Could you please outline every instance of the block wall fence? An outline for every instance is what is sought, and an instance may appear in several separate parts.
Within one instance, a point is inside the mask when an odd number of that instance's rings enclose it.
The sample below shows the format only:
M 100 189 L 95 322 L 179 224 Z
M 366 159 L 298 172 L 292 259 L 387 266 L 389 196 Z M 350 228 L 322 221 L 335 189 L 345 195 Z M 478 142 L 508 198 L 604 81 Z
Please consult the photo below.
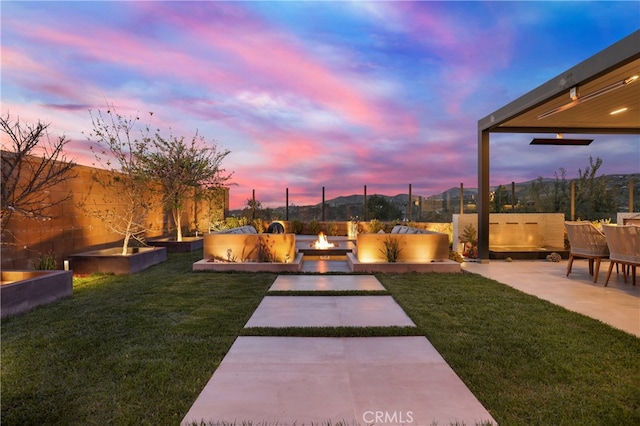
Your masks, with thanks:
M 71 192 L 72 198 L 56 206 L 47 213 L 55 218 L 48 220 L 29 219 L 16 214 L 11 217 L 6 230 L 2 230 L 1 261 L 1 269 L 33 269 L 33 264 L 44 254 L 52 253 L 56 258 L 59 268 L 62 269 L 62 262 L 69 254 L 117 246 L 122 243 L 122 236 L 109 230 L 107 226 L 100 219 L 89 216 L 80 206 L 81 202 L 102 203 L 111 197 L 93 178 L 94 173 L 107 173 L 106 171 L 85 166 L 77 165 L 73 170 L 74 178 L 70 178 L 53 188 L 49 193 L 50 200 L 59 200 Z M 225 188 L 223 205 L 215 205 L 210 209 L 207 202 L 196 202 L 192 199 L 188 200 L 184 210 L 183 220 L 185 236 L 191 230 L 208 231 L 208 217 L 212 215 L 221 218 L 228 212 L 229 197 L 228 189 Z M 147 217 L 149 228 L 146 238 L 163 237 L 171 236 L 173 231 L 173 222 L 170 213 L 157 204 Z

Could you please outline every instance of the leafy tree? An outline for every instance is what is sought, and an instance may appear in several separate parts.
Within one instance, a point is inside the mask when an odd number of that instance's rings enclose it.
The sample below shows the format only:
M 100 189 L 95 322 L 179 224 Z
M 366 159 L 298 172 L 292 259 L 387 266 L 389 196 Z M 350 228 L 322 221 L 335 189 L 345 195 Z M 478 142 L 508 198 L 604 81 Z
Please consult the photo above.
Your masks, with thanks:
M 527 212 L 531 211 L 538 212 L 542 212 L 542 193 L 545 185 L 541 176 L 536 179 L 538 180 L 533 181 L 529 187 L 527 195 L 525 197 L 525 211 Z
M 502 212 L 504 204 L 506 203 L 508 198 L 506 190 L 503 185 L 499 185 L 493 195 L 492 204 L 493 202 L 493 207 L 492 211 L 498 213 Z
M 551 192 L 546 194 L 550 205 L 548 211 L 553 212 L 564 212 L 567 218 L 570 211 L 570 193 L 569 184 L 566 179 L 566 169 L 562 168 L 555 172 L 555 179 L 551 188 Z
M 542 177 L 538 177 L 538 179 L 532 183 L 529 189 L 528 200 L 533 202 L 534 206 L 534 211 L 539 212 L 543 212 L 564 213 L 568 217 L 570 210 L 570 197 L 569 184 L 566 178 L 566 169 L 561 167 L 555 173 L 555 180 L 552 182 L 545 182 Z
M 69 140 L 63 135 L 54 140 L 50 139 L 47 130 L 50 124 L 46 124 L 39 121 L 35 124 L 22 124 L 17 117 L 14 121 L 8 113 L 0 119 L 0 128 L 7 138 L 2 138 L 1 169 L 2 173 L 0 207 L 2 234 L 7 233 L 7 226 L 13 215 L 42 220 L 52 219 L 52 208 L 72 198 L 71 192 L 57 199 L 50 196 L 54 187 L 75 176 L 73 170 L 75 163 L 68 160 L 63 151 Z
M 99 110 L 96 115 L 90 113 L 93 129 L 87 136 L 93 143 L 91 149 L 95 158 L 94 167 L 104 169 L 103 173 L 94 173 L 93 180 L 103 188 L 103 198 L 99 205 L 94 198 L 92 203 L 82 201 L 81 206 L 86 213 L 103 221 L 111 231 L 123 236 L 122 255 L 126 255 L 131 238 L 143 241 L 144 235 L 149 227 L 145 220 L 154 202 L 148 190 L 151 178 L 145 165 L 151 143 L 148 126 L 140 126 L 138 117 L 125 117 L 116 113 L 112 108 L 103 113 Z
M 387 221 L 400 219 L 402 216 L 402 212 L 399 207 L 391 203 L 386 199 L 379 195 L 371 195 L 367 201 L 367 210 L 369 219 L 377 219 L 383 221 Z
M 243 214 L 252 221 L 259 217 L 262 210 L 262 203 L 258 200 L 252 198 L 248 198 L 246 202 L 246 206 L 243 211 Z
M 215 223 L 218 227 L 220 223 L 224 221 L 224 211 L 219 208 L 220 206 L 224 206 L 225 200 L 225 191 L 221 188 L 203 188 L 201 187 L 196 189 L 196 193 L 194 199 L 198 201 L 204 201 L 206 206 L 205 215 L 207 223 L 207 230 L 210 232 Z M 198 229 L 197 225 L 195 229 Z
M 575 183 L 575 202 L 576 216 L 586 220 L 595 220 L 610 217 L 611 214 L 617 210 L 617 206 L 613 192 L 608 189 L 605 176 L 597 177 L 596 175 L 598 170 L 602 164 L 602 159 L 598 157 L 594 162 L 593 157 L 589 157 L 589 164 L 584 170 L 578 169 L 578 178 Z
M 196 196 L 201 188 L 211 190 L 222 187 L 231 177 L 221 166 L 224 159 L 231 151 L 225 150 L 219 150 L 216 144 L 206 145 L 206 141 L 196 133 L 189 143 L 185 142 L 184 137 L 174 137 L 164 138 L 158 132 L 152 142 L 153 150 L 146 156 L 144 160 L 148 175 L 160 182 L 163 191 L 162 196 L 164 204 L 171 212 L 176 231 L 176 241 L 183 241 L 182 226 L 182 217 L 185 204 L 189 195 Z
M 617 210 L 617 204 L 613 192 L 608 188 L 606 176 L 597 177 L 597 172 L 603 163 L 599 157 L 594 161 L 593 157 L 589 157 L 589 164 L 584 170 L 578 169 L 578 178 L 574 181 L 575 189 L 575 212 L 577 217 L 587 220 L 595 220 L 608 217 Z M 529 197 L 535 203 L 537 212 L 562 212 L 569 219 L 571 206 L 570 182 L 566 178 L 567 173 L 566 169 L 561 167 L 555 173 L 555 178 L 553 182 L 545 183 L 541 177 L 530 186 Z

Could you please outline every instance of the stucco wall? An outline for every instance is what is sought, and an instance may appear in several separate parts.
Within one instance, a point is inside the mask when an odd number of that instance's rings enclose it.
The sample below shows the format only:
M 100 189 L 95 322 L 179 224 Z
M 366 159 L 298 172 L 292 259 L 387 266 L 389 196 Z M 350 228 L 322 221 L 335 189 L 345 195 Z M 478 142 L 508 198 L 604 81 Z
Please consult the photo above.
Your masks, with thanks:
M 560 248 L 564 247 L 564 214 L 560 213 L 491 213 L 489 219 L 489 246 L 512 247 L 537 247 Z M 459 241 L 459 237 L 466 226 L 470 224 L 477 230 L 478 214 L 454 214 L 453 219 L 453 246 L 456 251 L 462 252 L 462 245 Z
M 41 255 L 49 252 L 54 253 L 60 268 L 65 257 L 73 253 L 119 245 L 122 240 L 121 236 L 110 231 L 103 222 L 97 218 L 88 216 L 79 205 L 85 201 L 100 203 L 113 198 L 100 185 L 96 184 L 92 176 L 93 172 L 102 173 L 106 172 L 84 166 L 76 166 L 73 170 L 77 176 L 62 183 L 51 190 L 48 198 L 55 200 L 59 200 L 71 192 L 72 198 L 50 210 L 49 214 L 56 217 L 50 220 L 27 219 L 14 213 L 2 234 L 1 263 L 2 269 L 31 269 L 33 264 Z M 173 231 L 171 215 L 158 204 L 147 217 L 149 228 L 146 238 L 168 236 Z M 194 200 L 189 200 L 184 210 L 183 222 L 185 231 L 195 229 L 196 213 L 199 231 L 203 232 L 208 230 L 207 219 L 208 207 L 206 202 L 199 202 L 197 208 Z M 225 204 L 216 206 L 217 214 L 222 215 L 228 203 L 228 190 L 225 195 Z

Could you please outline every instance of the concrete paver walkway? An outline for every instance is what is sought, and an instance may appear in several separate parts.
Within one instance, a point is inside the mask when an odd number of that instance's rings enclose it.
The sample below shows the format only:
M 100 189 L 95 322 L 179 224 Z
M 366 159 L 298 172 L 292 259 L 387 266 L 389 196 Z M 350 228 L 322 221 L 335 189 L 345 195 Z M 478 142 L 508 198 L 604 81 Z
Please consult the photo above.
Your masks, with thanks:
M 301 272 L 305 272 L 326 273 L 331 272 L 352 273 L 351 269 L 348 264 L 346 260 L 326 260 L 314 261 L 304 260 L 302 265 Z
M 347 291 L 351 290 L 356 291 L 382 291 L 386 290 L 378 280 L 373 275 L 335 275 L 331 276 L 323 275 L 280 275 L 276 279 L 269 291 Z
M 239 337 L 184 419 L 182 424 L 205 421 L 241 424 L 249 422 L 273 425 L 318 425 L 342 422 L 346 425 L 400 425 L 463 424 L 472 425 L 493 419 L 428 341 L 425 337 L 324 338 L 310 337 L 245 337 Z
M 342 423 L 346 425 L 389 425 L 474 424 L 494 421 L 487 411 L 424 336 L 327 338 L 313 337 L 240 336 L 236 341 L 183 420 L 183 425 L 201 422 L 264 425 L 318 425 Z M 245 327 L 374 326 L 416 326 L 390 296 L 266 296 Z M 349 288 L 379 290 L 383 287 L 374 276 L 357 275 L 353 276 L 278 276 L 270 291 L 294 290 L 306 291 Z
M 391 296 L 270 296 L 264 298 L 244 328 L 257 327 L 344 327 L 395 326 L 416 327 L 413 322 Z

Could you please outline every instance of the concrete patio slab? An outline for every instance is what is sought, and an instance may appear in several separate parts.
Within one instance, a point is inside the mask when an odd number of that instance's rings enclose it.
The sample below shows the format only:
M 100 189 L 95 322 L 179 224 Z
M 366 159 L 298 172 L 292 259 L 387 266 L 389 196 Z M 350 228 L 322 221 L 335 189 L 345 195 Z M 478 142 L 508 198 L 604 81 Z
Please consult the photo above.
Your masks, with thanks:
M 256 337 L 244 336 L 238 338 L 183 420 L 182 425 L 202 422 L 217 422 L 265 424 L 322 424 L 343 422 L 350 425 L 383 424 L 387 425 L 474 424 L 484 421 L 494 422 L 491 416 L 442 358 L 425 337 L 329 338 L 281 337 Z
M 519 261 L 507 262 L 498 260 L 487 263 L 463 263 L 463 270 L 476 273 L 503 283 L 523 292 L 564 307 L 569 310 L 597 319 L 614 327 L 640 337 L 640 286 L 632 286 L 630 276 L 625 284 L 622 273 L 616 274 L 614 269 L 607 287 L 603 287 L 609 266 L 609 261 L 602 261 L 598 282 L 593 284 L 593 278 L 588 272 L 587 261 L 575 261 L 571 274 L 566 276 L 567 261 L 556 262 L 540 261 Z
M 244 328 L 259 327 L 271 327 L 275 328 L 290 327 L 333 327 L 350 326 L 357 327 L 380 326 L 403 326 L 416 327 L 413 322 L 391 296 L 269 296 L 264 298 Z
M 282 275 L 277 277 L 274 283 L 268 291 L 346 291 L 350 290 L 373 291 L 384 291 L 385 289 L 375 276 L 335 275 L 323 275 L 319 276 L 311 275 Z

